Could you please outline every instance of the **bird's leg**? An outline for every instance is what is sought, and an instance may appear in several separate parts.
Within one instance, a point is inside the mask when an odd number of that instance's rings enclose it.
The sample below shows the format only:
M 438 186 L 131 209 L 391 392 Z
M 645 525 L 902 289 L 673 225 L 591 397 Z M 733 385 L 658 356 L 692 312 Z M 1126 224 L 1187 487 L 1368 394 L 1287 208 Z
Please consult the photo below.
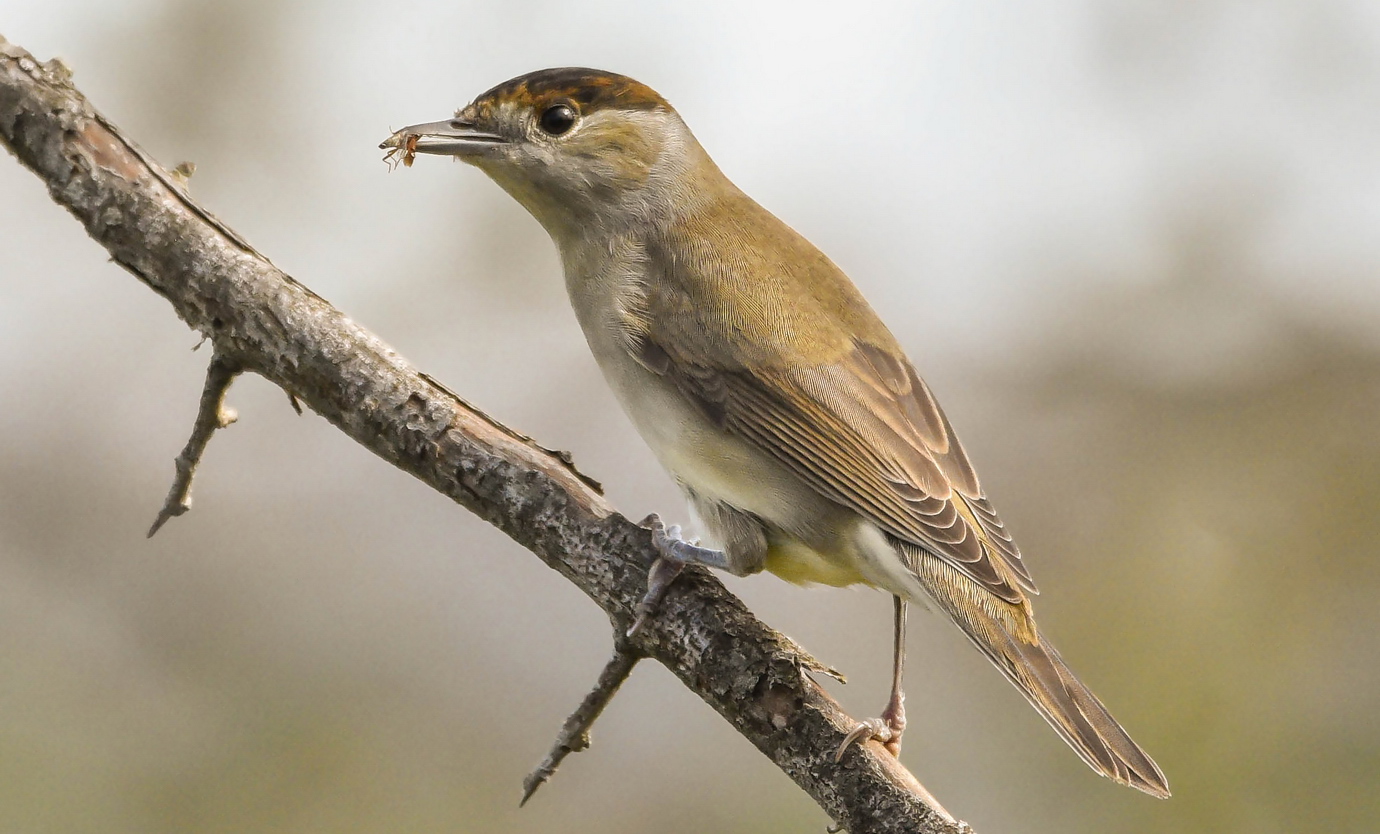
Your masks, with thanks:
M 884 742 L 888 750 L 899 758 L 902 735 L 906 726 L 903 685 L 903 671 L 905 655 L 905 632 L 907 609 L 907 602 L 899 596 L 894 596 L 894 657 L 892 690 L 888 704 L 881 715 L 891 733 L 892 738 Z
M 902 597 L 894 596 L 894 659 L 892 688 L 889 702 L 880 717 L 863 721 L 849 733 L 836 751 L 835 762 L 841 760 L 848 747 L 859 740 L 872 739 L 880 741 L 895 756 L 899 757 L 902 737 L 906 724 L 903 685 L 903 672 L 905 649 L 905 630 L 907 603 Z
M 649 571 L 647 591 L 638 606 L 634 623 L 628 632 L 628 636 L 635 636 L 658 607 L 669 587 L 679 575 L 686 564 L 694 563 L 725 570 L 731 569 L 725 552 L 702 547 L 682 539 L 680 526 L 665 527 L 658 514 L 653 513 L 641 522 L 641 526 L 651 529 L 653 544 L 660 555 Z

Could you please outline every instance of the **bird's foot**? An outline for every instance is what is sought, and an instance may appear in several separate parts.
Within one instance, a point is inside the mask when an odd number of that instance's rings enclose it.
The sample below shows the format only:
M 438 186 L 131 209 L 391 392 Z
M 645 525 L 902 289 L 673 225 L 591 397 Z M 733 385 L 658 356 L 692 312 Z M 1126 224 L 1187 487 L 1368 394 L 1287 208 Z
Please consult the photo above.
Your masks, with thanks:
M 635 620 L 627 635 L 632 637 L 639 633 L 659 606 L 668 589 L 681 572 L 686 564 L 697 563 L 715 567 L 725 567 L 726 560 L 723 552 L 702 547 L 695 542 L 687 542 L 681 538 L 681 528 L 677 525 L 666 527 L 657 514 L 653 513 L 641 522 L 640 526 L 651 530 L 653 544 L 660 555 L 649 570 L 647 591 L 637 608 Z
M 836 763 L 841 761 L 848 748 L 855 743 L 868 740 L 877 740 L 893 755 L 899 758 L 902 738 L 906 724 L 904 708 L 893 701 L 883 712 L 881 717 L 867 719 L 861 722 L 846 736 L 837 749 L 834 757 Z

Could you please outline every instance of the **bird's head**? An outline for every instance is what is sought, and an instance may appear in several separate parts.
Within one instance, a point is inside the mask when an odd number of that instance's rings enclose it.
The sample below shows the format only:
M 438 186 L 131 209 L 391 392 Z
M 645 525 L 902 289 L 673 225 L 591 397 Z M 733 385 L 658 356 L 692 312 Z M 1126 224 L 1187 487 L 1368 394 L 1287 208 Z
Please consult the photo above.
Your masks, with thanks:
M 595 225 L 611 229 L 628 222 L 645 222 L 699 200 L 706 185 L 712 185 L 719 173 L 671 105 L 650 87 L 624 76 L 583 67 L 541 70 L 509 80 L 480 95 L 448 120 L 404 127 L 380 146 L 410 165 L 414 153 L 452 156 L 480 168 L 529 210 L 554 235 Z

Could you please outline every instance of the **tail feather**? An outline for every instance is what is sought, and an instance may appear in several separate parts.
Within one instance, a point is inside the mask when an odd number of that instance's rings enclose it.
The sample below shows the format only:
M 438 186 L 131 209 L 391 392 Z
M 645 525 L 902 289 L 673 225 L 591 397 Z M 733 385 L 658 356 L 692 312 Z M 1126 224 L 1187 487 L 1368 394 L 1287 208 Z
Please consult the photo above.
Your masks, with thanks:
M 1090 767 L 1110 779 L 1164 799 L 1170 795 L 1167 781 L 1158 766 L 1129 736 L 1096 697 L 1069 669 L 1056 650 L 1039 635 L 1027 604 L 1013 604 L 999 600 L 956 571 L 924 553 L 911 553 L 920 580 L 932 600 L 953 619 L 970 640 L 992 661 Z

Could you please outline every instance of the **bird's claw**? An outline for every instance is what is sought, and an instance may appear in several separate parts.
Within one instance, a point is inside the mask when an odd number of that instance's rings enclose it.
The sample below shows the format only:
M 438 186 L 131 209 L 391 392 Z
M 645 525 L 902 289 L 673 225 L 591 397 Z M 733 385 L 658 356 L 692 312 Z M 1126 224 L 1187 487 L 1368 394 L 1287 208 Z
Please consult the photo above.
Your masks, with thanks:
M 700 547 L 697 542 L 687 542 L 681 538 L 681 528 L 677 525 L 665 526 L 658 515 L 654 513 L 645 518 L 639 525 L 652 531 L 652 542 L 660 555 L 649 570 L 647 592 L 637 606 L 635 620 L 627 633 L 627 637 L 634 637 L 639 633 L 659 606 L 669 587 L 679 575 L 687 563 L 696 562 L 714 561 L 714 557 L 723 557 L 719 552 Z
M 834 758 L 835 763 L 840 763 L 847 750 L 854 744 L 869 740 L 877 740 L 891 753 L 899 758 L 900 746 L 904 723 L 899 726 L 886 718 L 871 718 L 860 722 L 844 739 L 836 750 Z
M 634 637 L 640 632 L 659 605 L 667 590 L 683 570 L 685 562 L 677 559 L 661 556 L 653 563 L 648 575 L 648 590 L 638 605 L 634 622 L 627 632 L 627 637 Z

